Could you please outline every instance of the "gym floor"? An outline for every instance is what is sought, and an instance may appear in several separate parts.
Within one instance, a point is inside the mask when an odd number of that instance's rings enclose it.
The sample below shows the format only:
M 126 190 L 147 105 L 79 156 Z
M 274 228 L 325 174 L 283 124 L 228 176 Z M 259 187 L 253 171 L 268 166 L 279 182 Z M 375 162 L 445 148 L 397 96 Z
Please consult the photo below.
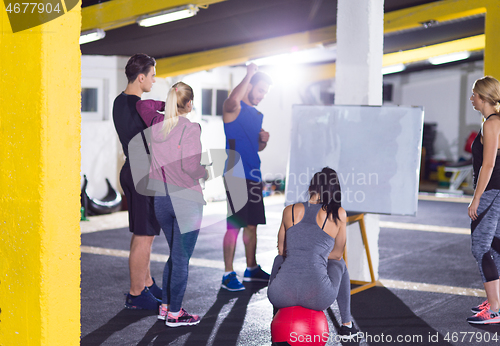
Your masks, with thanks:
M 352 296 L 352 313 L 355 323 L 365 336 L 357 342 L 343 343 L 344 345 L 494 345 L 500 341 L 500 325 L 474 326 L 467 323 L 466 318 L 471 315 L 470 308 L 482 302 L 485 296 L 476 263 L 470 252 L 470 235 L 467 208 L 468 198 L 442 198 L 420 194 L 417 217 L 381 216 L 379 246 L 379 282 L 377 286 Z M 214 202 L 205 207 L 204 227 L 201 232 L 191 261 L 188 285 L 184 300 L 184 308 L 189 312 L 199 314 L 202 318 L 199 326 L 170 328 L 156 318 L 156 311 L 125 310 L 124 303 L 129 284 L 128 269 L 128 254 L 130 238 L 126 212 L 94 217 L 88 222 L 82 222 L 81 345 L 177 345 L 252 346 L 271 345 L 270 325 L 272 318 L 272 307 L 267 298 L 266 286 L 245 283 L 246 291 L 232 293 L 219 288 L 223 271 L 222 250 L 222 238 L 225 232 L 225 202 Z M 258 227 L 257 260 L 268 273 L 276 253 L 276 235 L 280 223 L 284 200 L 283 196 L 276 195 L 265 198 L 267 225 Z M 151 267 L 152 274 L 160 285 L 164 266 L 169 250 L 163 234 L 154 240 Z M 336 338 L 339 315 L 335 304 L 325 312 L 331 329 L 327 345 L 341 345 Z M 246 266 L 242 240 L 238 239 L 235 260 L 235 269 L 241 277 Z

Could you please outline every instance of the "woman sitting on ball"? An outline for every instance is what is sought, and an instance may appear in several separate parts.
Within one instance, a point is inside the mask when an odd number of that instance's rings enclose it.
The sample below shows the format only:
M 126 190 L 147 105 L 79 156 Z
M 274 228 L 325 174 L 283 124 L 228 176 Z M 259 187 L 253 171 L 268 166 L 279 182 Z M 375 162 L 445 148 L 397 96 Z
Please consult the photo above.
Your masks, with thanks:
M 358 334 L 358 330 L 354 327 L 350 313 L 350 279 L 345 263 L 342 257 L 346 241 L 346 212 L 341 206 L 341 190 L 337 174 L 333 169 L 326 167 L 314 175 L 309 186 L 309 201 L 288 206 L 284 209 L 282 221 L 278 234 L 278 249 L 279 253 L 274 262 L 268 289 L 268 297 L 271 303 L 278 309 L 294 306 L 301 306 L 308 309 L 320 311 L 325 310 L 337 299 L 341 316 L 344 322 L 338 334 L 345 340 L 352 339 Z

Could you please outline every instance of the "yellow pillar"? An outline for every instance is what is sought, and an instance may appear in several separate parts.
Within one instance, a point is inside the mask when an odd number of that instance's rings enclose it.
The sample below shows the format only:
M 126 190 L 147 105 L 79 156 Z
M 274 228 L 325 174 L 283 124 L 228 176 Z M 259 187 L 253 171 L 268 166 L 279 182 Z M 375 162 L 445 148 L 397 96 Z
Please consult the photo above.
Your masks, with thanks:
M 3 1 L 0 1 L 0 307 L 0 346 L 27 345 L 67 346 L 80 344 L 80 231 L 79 227 L 80 153 L 80 51 L 78 41 L 81 23 L 80 6 L 76 6 L 69 12 L 47 23 L 13 34 L 11 29 Z
M 500 2 L 496 0 L 492 1 L 490 0 L 488 4 L 485 20 L 485 38 L 484 61 L 484 74 L 492 76 L 500 80 L 500 66 L 499 62 L 500 56 L 500 46 L 499 42 L 500 24 Z

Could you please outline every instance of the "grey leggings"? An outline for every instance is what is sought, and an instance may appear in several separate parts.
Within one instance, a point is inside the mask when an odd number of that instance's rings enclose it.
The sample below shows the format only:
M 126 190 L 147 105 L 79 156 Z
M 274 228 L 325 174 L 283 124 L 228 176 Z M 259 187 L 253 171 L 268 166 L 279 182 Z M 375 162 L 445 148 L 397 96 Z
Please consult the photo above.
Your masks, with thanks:
M 500 257 L 500 190 L 487 190 L 481 196 L 477 212 L 478 218 L 471 222 L 471 237 L 472 243 L 471 247 L 472 253 L 476 259 L 483 282 L 489 282 L 499 279 Z
M 342 322 L 345 323 L 352 321 L 351 310 L 350 287 L 350 281 L 349 274 L 343 259 L 339 260 L 328 260 L 327 270 L 332 286 L 332 296 L 336 298 L 338 304 Z M 284 257 L 279 255 L 275 258 L 270 278 L 269 285 L 270 285 L 276 276 L 282 263 L 284 262 Z M 314 309 L 318 311 L 323 309 Z M 287 289 L 284 286 L 283 289 Z M 287 304 L 284 305 L 293 306 Z

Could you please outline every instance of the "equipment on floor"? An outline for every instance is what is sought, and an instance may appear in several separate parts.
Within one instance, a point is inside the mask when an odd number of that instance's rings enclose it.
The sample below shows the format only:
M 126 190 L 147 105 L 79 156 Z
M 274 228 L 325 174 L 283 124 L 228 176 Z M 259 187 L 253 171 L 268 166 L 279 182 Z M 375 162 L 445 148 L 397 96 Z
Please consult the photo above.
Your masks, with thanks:
M 472 186 L 472 177 L 473 171 L 472 158 L 467 159 L 469 160 L 464 160 L 453 163 L 445 164 L 442 168 L 443 172 L 452 174 L 449 180 L 449 189 L 438 189 L 437 192 L 455 194 L 460 196 L 464 194 L 464 190 L 459 190 L 460 186 L 465 182 L 470 186 Z M 472 131 L 466 141 L 464 149 L 465 152 L 472 153 L 471 147 L 474 140 L 479 133 Z M 439 176 L 439 170 L 438 172 L 438 178 Z
M 272 341 L 277 344 L 282 343 L 287 343 L 296 346 L 302 345 L 313 346 L 324 346 L 329 338 L 329 329 L 327 320 L 324 312 L 309 309 L 299 306 L 294 306 L 280 309 L 275 315 L 271 324 L 271 331 Z
M 118 191 L 114 189 L 108 179 L 106 177 L 106 181 L 108 189 L 106 196 L 101 200 L 94 198 L 88 197 L 87 190 L 88 180 L 85 174 L 84 176 L 84 182 L 83 186 L 81 190 L 81 206 L 85 209 L 82 217 L 86 217 L 88 215 L 98 215 L 107 214 L 121 210 L 121 205 L 122 199 L 121 195 Z

